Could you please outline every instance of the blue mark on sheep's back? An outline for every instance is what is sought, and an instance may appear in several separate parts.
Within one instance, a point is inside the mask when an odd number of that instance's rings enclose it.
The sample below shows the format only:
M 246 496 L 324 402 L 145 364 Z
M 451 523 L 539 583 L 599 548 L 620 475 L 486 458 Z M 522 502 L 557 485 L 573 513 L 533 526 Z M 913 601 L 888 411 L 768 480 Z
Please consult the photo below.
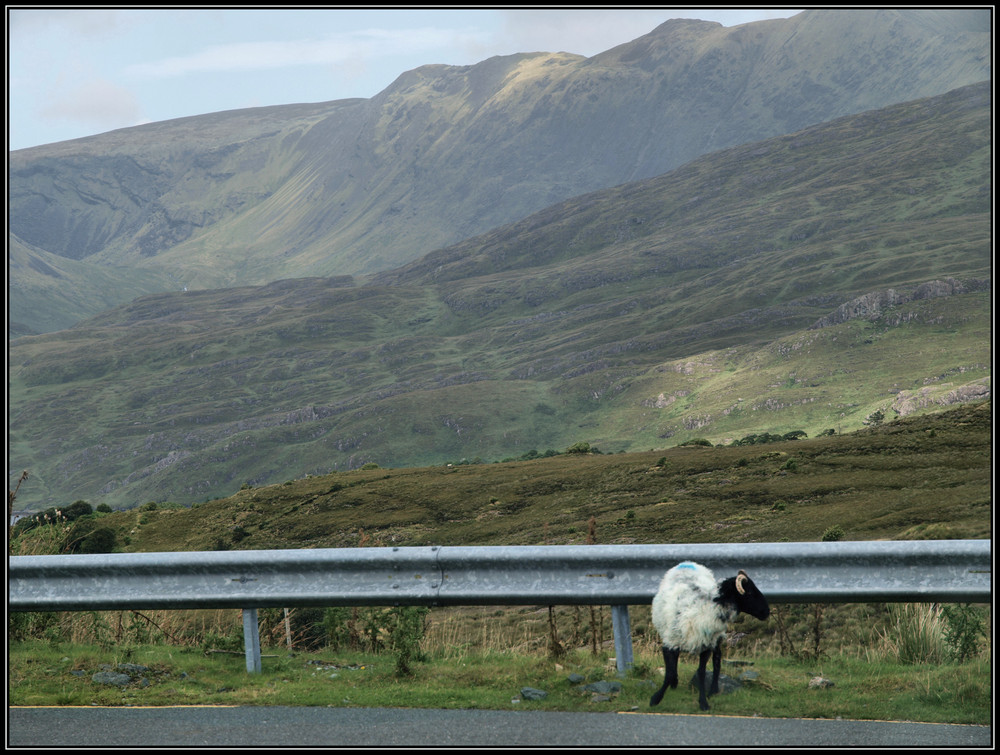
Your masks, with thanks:
M 678 564 L 677 568 L 694 569 L 697 567 L 693 562 L 683 562 Z

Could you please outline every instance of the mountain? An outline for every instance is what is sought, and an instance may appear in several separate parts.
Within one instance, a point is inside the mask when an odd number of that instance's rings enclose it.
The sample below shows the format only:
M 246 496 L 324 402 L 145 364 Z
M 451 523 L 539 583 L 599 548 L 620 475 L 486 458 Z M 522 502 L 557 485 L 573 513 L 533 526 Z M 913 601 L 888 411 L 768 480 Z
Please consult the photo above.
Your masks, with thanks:
M 726 27 L 710 22 L 674 19 L 640 38 L 590 58 L 566 53 L 529 53 L 491 58 L 471 66 L 429 65 L 407 72 L 374 98 L 231 111 L 162 122 L 14 152 L 9 155 L 9 227 L 11 244 L 74 261 L 79 265 L 11 265 L 11 335 L 60 329 L 106 307 L 148 291 L 256 285 L 284 278 L 368 274 L 395 268 L 435 250 L 522 218 L 571 197 L 665 173 L 706 153 L 795 131 L 838 117 L 941 93 L 991 78 L 991 22 L 989 10 L 889 10 L 808 10 L 790 18 Z M 102 297 L 43 296 L 51 288 L 88 290 L 106 287 L 109 279 L 121 281 Z
M 607 452 L 660 448 L 697 438 L 723 443 L 756 433 L 847 431 L 861 426 L 873 412 L 904 415 L 991 395 L 991 87 L 987 81 L 937 96 L 841 118 L 786 135 L 705 155 L 663 175 L 579 196 L 362 282 L 348 276 L 284 280 L 261 286 L 147 295 L 60 332 L 16 339 L 9 347 L 10 466 L 33 472 L 17 499 L 29 508 L 83 499 L 120 506 L 154 500 L 187 503 L 230 493 L 239 488 L 362 466 L 409 466 L 498 459 L 585 443 Z

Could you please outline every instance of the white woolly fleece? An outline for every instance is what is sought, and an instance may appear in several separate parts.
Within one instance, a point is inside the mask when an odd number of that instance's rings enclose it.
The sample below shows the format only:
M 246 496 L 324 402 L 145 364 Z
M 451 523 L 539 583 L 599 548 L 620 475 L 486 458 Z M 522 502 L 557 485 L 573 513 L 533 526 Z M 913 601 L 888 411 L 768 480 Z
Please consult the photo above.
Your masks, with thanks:
M 714 598 L 718 596 L 718 587 L 713 574 L 707 567 L 691 562 L 684 562 L 672 568 L 666 573 L 652 602 L 652 620 L 661 637 L 663 646 L 697 654 L 706 649 L 713 648 L 725 634 L 728 624 L 736 618 L 737 612 L 714 602 Z

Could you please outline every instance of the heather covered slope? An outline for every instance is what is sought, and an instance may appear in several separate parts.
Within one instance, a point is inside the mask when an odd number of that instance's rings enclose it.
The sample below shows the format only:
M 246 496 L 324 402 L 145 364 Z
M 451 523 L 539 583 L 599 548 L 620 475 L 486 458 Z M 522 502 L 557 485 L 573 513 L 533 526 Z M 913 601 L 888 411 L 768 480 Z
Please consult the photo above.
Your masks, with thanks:
M 578 197 L 362 284 L 348 277 L 286 280 L 263 286 L 146 296 L 59 333 L 18 339 L 10 345 L 10 466 L 31 471 L 33 483 L 18 499 L 28 506 L 83 498 L 123 505 L 152 500 L 199 501 L 240 488 L 375 463 L 393 467 L 500 458 L 587 442 L 605 451 L 658 449 L 700 436 L 719 443 L 752 433 L 856 429 L 872 411 L 907 414 L 990 395 L 990 316 L 990 88 L 981 84 L 708 155 L 663 176 Z

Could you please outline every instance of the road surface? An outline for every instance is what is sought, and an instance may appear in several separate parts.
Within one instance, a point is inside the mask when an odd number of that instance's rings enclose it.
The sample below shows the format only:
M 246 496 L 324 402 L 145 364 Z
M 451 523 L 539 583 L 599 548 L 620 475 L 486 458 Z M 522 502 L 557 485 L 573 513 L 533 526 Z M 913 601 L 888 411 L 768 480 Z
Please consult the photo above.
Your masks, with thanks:
M 783 719 L 643 713 L 582 713 L 527 711 L 221 706 L 196 707 L 11 707 L 8 711 L 8 747 L 72 746 L 81 747 L 112 746 L 373 746 L 601 746 L 657 745 L 662 746 L 744 746 L 991 747 L 992 727 L 944 724 L 814 719 Z

